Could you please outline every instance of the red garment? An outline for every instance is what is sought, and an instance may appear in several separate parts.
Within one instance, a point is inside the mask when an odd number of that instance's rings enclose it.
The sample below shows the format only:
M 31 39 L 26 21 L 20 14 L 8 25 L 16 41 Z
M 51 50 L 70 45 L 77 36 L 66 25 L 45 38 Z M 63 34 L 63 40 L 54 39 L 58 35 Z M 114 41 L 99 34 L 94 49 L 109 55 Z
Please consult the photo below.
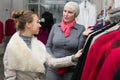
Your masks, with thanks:
M 61 68 L 57 69 L 57 73 L 61 75 L 63 75 L 68 69 L 66 66 L 65 68 Z
M 46 27 L 45 30 L 44 29 L 45 28 L 41 27 L 38 35 L 37 34 L 37 39 L 44 43 L 46 45 L 48 39 L 49 33 L 48 29 Z M 45 31 L 43 33 L 43 29 Z
M 12 36 L 16 31 L 15 24 L 13 19 L 8 19 L 7 21 L 6 19 L 5 26 L 5 36 Z
M 0 20 L 0 43 L 2 43 L 3 42 L 4 34 L 3 24 Z
M 120 33 L 120 30 L 117 31 L 116 30 L 114 35 L 115 36 L 113 39 L 107 42 L 108 43 L 102 46 L 99 51 L 99 49 L 98 56 L 94 55 L 92 55 L 97 57 L 97 61 L 96 61 L 96 64 L 94 65 L 92 69 L 91 74 L 89 75 L 89 79 L 88 80 L 96 80 L 97 76 L 100 70 L 102 65 L 102 66 L 106 58 L 106 59 L 112 49 L 116 48 L 115 48 L 120 46 L 120 44 L 117 43 L 116 41 L 118 40 L 120 40 L 120 35 L 119 34 Z M 114 42 L 116 42 L 116 44 Z M 114 43 L 114 44 L 113 44 Z
M 88 80 L 89 77 L 92 70 L 95 65 L 97 60 L 100 59 L 97 57 L 101 55 L 97 53 L 100 51 L 101 46 L 105 45 L 108 41 L 112 40 L 115 36 L 115 32 L 111 32 L 110 34 L 106 34 L 99 37 L 93 44 L 90 48 L 90 49 L 86 58 L 85 64 L 83 70 L 82 75 L 80 80 Z M 88 68 L 88 66 L 89 66 L 89 67 Z
M 63 19 L 61 23 L 61 28 L 64 33 L 65 37 L 69 37 L 70 35 L 70 31 L 72 27 L 73 27 L 76 22 L 74 19 L 70 24 L 66 24 L 66 23 Z
M 120 64 L 120 47 L 118 48 L 116 48 L 111 51 L 109 55 L 106 59 L 98 75 L 97 80 L 113 80 L 113 77 L 117 69 Z

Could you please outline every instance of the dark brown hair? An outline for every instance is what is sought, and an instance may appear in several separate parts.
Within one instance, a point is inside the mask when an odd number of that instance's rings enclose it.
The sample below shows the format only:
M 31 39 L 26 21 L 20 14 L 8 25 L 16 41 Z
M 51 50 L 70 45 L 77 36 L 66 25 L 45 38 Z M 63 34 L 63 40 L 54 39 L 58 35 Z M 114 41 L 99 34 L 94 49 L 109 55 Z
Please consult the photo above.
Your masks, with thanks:
M 25 28 L 25 24 L 27 23 L 31 23 L 33 20 L 33 14 L 34 14 L 38 15 L 34 12 L 32 11 L 27 10 L 29 11 L 25 11 L 21 10 L 22 11 L 16 11 L 12 12 L 12 16 L 11 14 L 12 17 L 15 21 L 17 30 L 24 30 Z

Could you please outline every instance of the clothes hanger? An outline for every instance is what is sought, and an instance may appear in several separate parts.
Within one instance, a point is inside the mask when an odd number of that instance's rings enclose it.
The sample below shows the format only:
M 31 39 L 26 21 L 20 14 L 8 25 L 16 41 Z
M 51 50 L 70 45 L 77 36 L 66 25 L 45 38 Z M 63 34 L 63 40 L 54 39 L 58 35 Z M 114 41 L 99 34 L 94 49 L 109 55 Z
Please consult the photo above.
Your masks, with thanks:
M 88 0 L 84 0 L 84 8 L 86 8 L 86 4 Z

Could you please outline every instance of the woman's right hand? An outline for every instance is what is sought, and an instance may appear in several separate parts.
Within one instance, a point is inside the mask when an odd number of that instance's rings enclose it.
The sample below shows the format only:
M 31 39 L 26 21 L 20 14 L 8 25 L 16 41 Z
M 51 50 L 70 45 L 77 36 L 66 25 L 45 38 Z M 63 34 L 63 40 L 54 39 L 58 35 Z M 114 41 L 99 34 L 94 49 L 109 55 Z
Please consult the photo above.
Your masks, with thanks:
M 75 54 L 75 58 L 79 58 L 82 54 L 82 49 L 78 50 L 79 51 Z

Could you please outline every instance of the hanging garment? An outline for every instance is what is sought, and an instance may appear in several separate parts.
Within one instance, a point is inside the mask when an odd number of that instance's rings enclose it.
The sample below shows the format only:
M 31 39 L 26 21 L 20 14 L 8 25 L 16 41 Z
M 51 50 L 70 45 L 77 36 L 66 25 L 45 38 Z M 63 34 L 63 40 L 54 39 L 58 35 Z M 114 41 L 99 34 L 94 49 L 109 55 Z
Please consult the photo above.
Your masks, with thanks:
M 96 80 L 113 80 L 113 77 L 115 73 L 116 72 L 118 67 L 120 63 L 120 47 L 113 49 L 110 53 L 108 57 L 106 59 L 100 71 Z
M 110 40 L 109 40 L 103 45 L 99 48 L 98 52 L 93 54 L 92 57 L 91 63 L 95 63 L 94 64 L 93 66 L 90 74 L 88 80 L 96 80 L 97 77 L 101 68 L 104 63 L 104 62 L 110 53 L 111 50 L 115 48 L 120 47 L 120 42 L 119 44 L 120 40 L 120 35 L 119 37 L 120 30 L 116 30 L 118 31 L 113 31 L 113 33 L 109 32 L 109 34 L 108 32 L 109 36 L 114 36 L 114 38 Z M 119 39 L 119 43 L 118 41 Z M 110 35 L 111 34 L 113 35 Z
M 42 26 L 39 31 L 39 34 L 37 35 L 37 39 L 44 43 L 46 45 L 48 39 L 49 33 L 49 32 L 48 28 L 45 28 L 45 30 Z M 43 31 L 44 31 L 44 32 L 43 33 Z
M 80 12 L 76 19 L 76 22 L 79 24 L 83 25 L 87 28 L 89 27 L 87 26 L 92 26 L 96 24 L 96 16 L 97 18 L 96 10 L 95 6 L 90 3 L 91 2 L 86 1 L 86 3 L 84 0 L 83 2 L 79 4 L 80 10 Z
M 6 48 L 7 44 L 9 41 L 11 37 L 16 31 L 16 29 L 15 24 L 13 19 L 7 19 L 5 23 L 5 46 Z
M 120 4 L 119 0 L 114 0 L 114 4 L 113 8 L 117 8 L 120 7 Z
M 97 55 L 98 57 L 99 55 L 99 53 L 97 52 L 101 51 L 100 48 L 110 40 L 111 40 L 115 37 L 115 33 L 113 34 L 107 34 L 103 36 L 103 35 L 98 38 L 96 42 L 92 45 L 88 53 L 86 54 L 88 54 L 86 58 L 85 64 L 83 70 L 81 78 L 81 80 L 88 80 L 92 70 L 96 63 L 98 59 Z M 89 68 L 88 66 L 89 64 Z M 92 80 L 94 80 L 93 78 Z M 95 56 L 94 57 L 94 55 L 95 55 Z
M 88 36 L 84 45 L 83 49 L 83 53 L 79 59 L 77 65 L 75 69 L 72 77 L 71 80 L 80 80 L 83 70 L 83 69 L 85 62 L 88 51 L 93 38 L 95 38 L 93 37 L 102 32 L 103 32 L 103 31 L 108 29 L 112 26 L 116 25 L 116 23 L 113 23 L 105 27 L 103 27 L 103 28 L 92 33 Z M 87 75 L 87 74 L 86 73 L 86 75 Z
M 3 42 L 4 34 L 3 24 L 0 20 L 0 43 L 2 43 Z
M 14 20 L 12 19 L 8 19 L 7 21 L 6 19 L 5 26 L 5 36 L 11 36 L 16 32 Z
M 120 80 L 120 64 L 117 69 L 117 70 L 114 75 L 113 80 Z

